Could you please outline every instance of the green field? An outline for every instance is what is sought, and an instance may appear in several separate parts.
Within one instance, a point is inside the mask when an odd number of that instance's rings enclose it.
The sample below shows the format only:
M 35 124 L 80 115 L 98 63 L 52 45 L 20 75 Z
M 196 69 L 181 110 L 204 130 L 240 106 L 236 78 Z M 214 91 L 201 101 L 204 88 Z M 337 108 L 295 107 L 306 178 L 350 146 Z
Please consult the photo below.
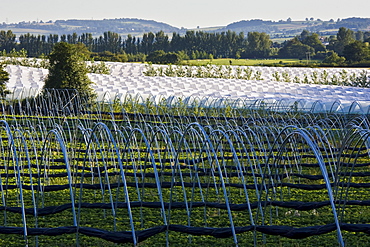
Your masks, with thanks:
M 186 60 L 181 63 L 184 65 L 188 65 L 195 66 L 211 64 L 218 65 L 225 65 L 246 66 L 270 66 L 275 65 L 280 66 L 296 64 L 304 65 L 316 63 L 320 62 L 322 60 L 310 60 L 309 62 L 305 60 L 293 59 L 233 59 L 224 58 L 220 59 L 214 59 L 210 60 L 210 59 L 187 60 Z
M 276 111 L 254 106 L 232 107 L 225 105 L 210 107 L 194 104 L 190 107 L 182 101 L 172 106 L 164 102 L 137 102 L 135 98 L 127 98 L 126 102 L 97 103 L 75 112 L 77 106 L 73 105 L 64 113 L 66 106 L 60 98 L 50 97 L 51 105 L 43 98 L 44 105 L 31 101 L 13 114 L 3 114 L 0 131 L 0 207 L 1 211 L 0 246 L 132 246 L 132 228 L 138 237 L 144 231 L 153 230 L 153 234 L 146 239 L 137 239 L 137 246 L 147 247 L 156 246 L 237 246 L 286 246 L 298 247 L 309 246 L 339 246 L 335 223 L 350 227 L 340 232 L 347 246 L 365 246 L 369 243 L 370 215 L 368 196 L 370 189 L 368 142 L 369 142 L 369 116 L 329 113 L 314 113 L 291 110 Z M 23 226 L 32 234 L 24 237 Z

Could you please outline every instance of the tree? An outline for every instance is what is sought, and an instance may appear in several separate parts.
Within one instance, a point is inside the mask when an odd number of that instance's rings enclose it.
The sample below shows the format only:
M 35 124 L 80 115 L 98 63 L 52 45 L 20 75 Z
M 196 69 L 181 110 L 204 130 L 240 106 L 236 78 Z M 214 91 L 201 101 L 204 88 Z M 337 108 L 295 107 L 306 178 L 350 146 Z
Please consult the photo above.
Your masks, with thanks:
M 299 38 L 299 39 L 301 42 L 305 40 L 310 34 L 311 33 L 307 30 L 303 30 L 300 35 Z
M 5 95 L 10 93 L 10 91 L 6 89 L 6 82 L 10 81 L 9 80 L 9 74 L 5 69 L 3 64 L 0 64 L 0 97 L 3 98 L 5 97 Z
M 314 48 L 316 53 L 320 51 L 325 51 L 325 47 L 322 43 L 319 38 L 319 35 L 316 33 L 311 33 L 313 34 L 308 34 L 305 38 L 301 40 L 302 44 L 308 45 L 309 46 L 313 48 Z M 302 33 L 301 36 L 302 38 Z
M 265 33 L 253 32 L 249 32 L 247 38 L 248 44 L 247 42 L 247 47 L 246 52 L 248 57 L 263 58 L 267 57 L 270 55 L 272 42 L 270 39 L 269 35 Z
M 92 83 L 87 75 L 88 71 L 85 61 L 89 52 L 86 47 L 86 46 L 80 43 L 76 44 L 69 44 L 65 42 L 61 42 L 56 44 L 53 48 L 52 52 L 49 57 L 50 63 L 49 73 L 45 81 L 45 84 L 43 89 L 44 93 L 47 89 L 69 89 L 76 90 L 81 98 L 88 101 L 92 100 L 95 96 L 93 89 L 89 87 Z
M 145 53 L 143 54 L 147 55 L 153 51 L 153 44 L 155 39 L 155 35 L 151 32 L 147 33 L 144 33 L 144 34 L 141 41 L 140 46 L 140 52 Z
M 167 53 L 162 50 L 158 50 L 149 54 L 146 59 L 149 62 L 157 64 L 177 64 L 179 63 L 181 59 L 179 55 L 175 53 L 171 52 Z
M 355 35 L 353 31 L 349 29 L 342 27 L 340 28 L 339 29 L 337 35 L 336 40 L 332 40 L 329 45 L 328 48 L 333 50 L 339 54 L 339 55 L 343 55 L 343 51 L 345 46 L 355 41 Z
M 163 57 L 167 54 L 162 50 L 157 50 L 151 53 L 147 56 L 147 61 L 155 64 L 159 64 L 163 63 Z
M 355 34 L 356 40 L 363 42 L 364 40 L 364 32 L 360 31 L 357 31 Z
M 301 43 L 297 37 L 294 37 L 294 38 L 286 42 L 286 44 L 280 49 L 278 53 L 280 58 L 294 58 L 303 59 L 305 58 L 307 54 L 314 54 L 314 48 L 311 47 L 307 45 Z
M 364 32 L 363 36 L 364 42 L 369 42 L 370 40 L 370 31 L 365 31 L 367 32 Z
M 105 49 L 105 51 L 108 51 L 113 53 L 117 53 L 121 51 L 123 47 L 122 46 L 122 40 L 119 34 L 113 32 L 107 31 L 109 32 L 104 32 L 103 37 L 103 42 Z
M 368 46 L 366 46 L 366 44 L 360 41 L 355 41 L 350 44 L 345 46 L 343 51 L 343 55 L 348 61 L 353 62 L 357 62 L 368 59 L 370 56 L 370 50 Z
M 154 49 L 157 50 L 162 50 L 166 52 L 168 51 L 169 45 L 169 39 L 168 35 L 167 35 L 162 31 L 155 33 L 155 40 L 153 44 Z
M 15 48 L 16 46 L 16 36 L 17 35 L 13 34 L 11 30 L 5 31 L 1 30 L 3 31 L 0 31 L 0 51 L 5 50 L 8 52 Z
M 336 52 L 332 52 L 330 55 L 325 58 L 322 62 L 323 64 L 334 65 L 332 66 L 340 65 L 344 64 L 344 63 L 346 59 L 343 57 L 339 56 Z

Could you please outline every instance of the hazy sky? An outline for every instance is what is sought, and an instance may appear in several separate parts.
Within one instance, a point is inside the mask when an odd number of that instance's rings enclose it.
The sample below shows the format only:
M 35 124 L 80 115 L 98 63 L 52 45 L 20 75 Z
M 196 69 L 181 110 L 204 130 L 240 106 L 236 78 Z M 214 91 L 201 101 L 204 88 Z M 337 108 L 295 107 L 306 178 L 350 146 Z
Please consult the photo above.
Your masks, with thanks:
M 182 0 L 178 1 L 174 0 L 61 0 L 1 0 L 0 7 L 0 22 L 14 23 L 22 21 L 35 21 L 40 20 L 47 21 L 51 20 L 84 19 L 136 18 L 160 21 L 178 27 L 193 28 L 197 26 L 204 27 L 225 25 L 242 20 L 259 19 L 277 21 L 281 19 L 286 20 L 289 16 L 294 20 L 304 20 L 306 17 L 325 20 L 341 18 L 356 17 L 370 17 L 370 0 L 353 0 L 349 1 L 333 0 L 311 0 L 307 1 L 293 0 L 272 0 L 268 1 L 258 0 L 254 1 L 242 0 Z

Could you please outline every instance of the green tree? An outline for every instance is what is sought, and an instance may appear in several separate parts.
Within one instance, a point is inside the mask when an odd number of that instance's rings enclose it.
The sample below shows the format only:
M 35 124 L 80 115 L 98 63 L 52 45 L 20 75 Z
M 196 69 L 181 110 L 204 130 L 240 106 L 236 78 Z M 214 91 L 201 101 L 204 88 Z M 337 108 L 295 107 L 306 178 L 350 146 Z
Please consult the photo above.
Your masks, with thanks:
M 163 63 L 163 57 L 167 54 L 162 50 L 157 50 L 151 53 L 147 56 L 147 61 L 155 64 L 159 64 Z
M 5 69 L 5 65 L 1 64 L 0 65 L 0 96 L 1 98 L 5 97 L 5 95 L 10 93 L 10 91 L 6 89 L 6 84 L 9 80 L 9 74 Z
M 122 38 L 116 33 L 108 31 L 109 32 L 104 32 L 103 37 L 103 44 L 105 48 L 105 51 L 108 51 L 113 53 L 117 53 L 121 51 L 123 49 L 122 44 Z
M 294 37 L 294 38 L 286 42 L 286 44 L 280 49 L 278 53 L 280 58 L 294 58 L 303 59 L 305 58 L 307 54 L 314 54 L 314 48 L 311 47 L 307 45 L 303 44 L 299 41 L 298 37 Z
M 355 35 L 353 31 L 349 29 L 342 27 L 340 28 L 339 29 L 336 38 L 336 39 L 331 40 L 329 45 L 328 48 L 329 49 L 333 50 L 340 55 L 343 55 L 343 51 L 345 46 L 355 41 Z
M 140 52 L 145 53 L 143 54 L 147 55 L 153 51 L 153 44 L 155 39 L 155 35 L 151 32 L 147 33 L 144 33 L 144 34 L 141 41 L 140 46 Z M 179 35 L 178 37 L 180 38 Z
M 317 33 L 313 33 L 308 35 L 302 40 L 301 39 L 302 44 L 307 45 L 313 48 L 314 48 L 316 53 L 320 51 L 325 51 L 325 47 L 322 43 L 319 38 L 319 35 Z
M 356 40 L 363 42 L 364 40 L 364 32 L 362 31 L 357 31 L 355 34 Z
M 5 50 L 8 52 L 9 52 L 16 47 L 16 35 L 12 33 L 12 31 L 11 30 L 5 31 L 1 30 L 0 33 L 0 51 Z
M 172 52 L 169 52 L 167 53 L 162 50 L 158 50 L 149 54 L 146 59 L 149 62 L 157 64 L 177 64 L 181 61 L 181 57 L 177 54 Z
M 340 65 L 344 64 L 344 63 L 346 59 L 343 57 L 339 56 L 336 52 L 332 52 L 330 55 L 325 58 L 322 62 L 323 64 L 334 65 L 332 66 Z
M 345 46 L 343 51 L 343 55 L 348 61 L 353 62 L 357 62 L 365 60 L 370 58 L 370 50 L 368 46 L 364 43 L 356 40 L 356 41 L 353 42 Z
M 301 42 L 305 40 L 310 34 L 311 33 L 307 30 L 303 30 L 300 35 L 299 38 L 299 39 Z
M 169 47 L 169 39 L 168 35 L 167 35 L 162 31 L 160 31 L 155 34 L 155 40 L 153 44 L 153 46 L 155 50 L 162 50 L 166 52 L 167 52 Z
M 247 50 L 246 48 L 247 57 L 264 58 L 269 56 L 270 55 L 272 42 L 270 39 L 269 35 L 265 33 L 253 32 L 249 32 L 247 38 Z
M 50 64 L 49 73 L 45 81 L 45 84 L 43 90 L 52 89 L 69 89 L 76 90 L 81 98 L 88 101 L 92 100 L 95 96 L 93 89 L 89 86 L 92 84 L 91 80 L 87 77 L 88 69 L 85 60 L 87 59 L 89 52 L 86 47 L 86 46 L 80 43 L 76 44 L 69 44 L 65 42 L 61 42 L 54 45 L 52 52 L 49 56 Z

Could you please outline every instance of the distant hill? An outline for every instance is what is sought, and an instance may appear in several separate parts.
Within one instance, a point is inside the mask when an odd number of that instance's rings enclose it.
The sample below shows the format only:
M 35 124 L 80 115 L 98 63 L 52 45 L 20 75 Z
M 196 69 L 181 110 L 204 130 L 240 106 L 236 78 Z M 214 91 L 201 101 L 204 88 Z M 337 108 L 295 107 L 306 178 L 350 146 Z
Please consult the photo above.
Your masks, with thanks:
M 51 21 L 47 22 L 22 22 L 15 24 L 0 24 L 0 30 L 12 30 L 13 33 L 18 34 L 30 33 L 33 34 L 70 34 L 74 32 L 78 34 L 86 33 L 90 33 L 94 36 L 99 36 L 108 31 L 115 32 L 123 36 L 130 34 L 134 36 L 141 36 L 145 33 L 163 31 L 169 34 L 175 32 L 183 34 L 188 30 L 180 29 L 165 23 L 158 22 L 153 20 L 147 20 L 131 18 L 119 18 L 117 19 L 89 20 L 82 20 L 76 19 Z M 352 18 L 324 21 L 317 19 L 307 19 L 303 21 L 293 21 L 289 18 L 288 20 L 272 21 L 261 20 L 257 19 L 253 20 L 244 20 L 232 23 L 225 26 L 210 27 L 199 29 L 193 29 L 208 32 L 223 32 L 229 30 L 237 32 L 243 32 L 246 34 L 251 31 L 264 32 L 268 34 L 273 38 L 280 37 L 290 37 L 299 34 L 305 29 L 312 32 L 317 32 L 323 35 L 335 35 L 340 27 L 344 27 L 349 28 L 355 31 L 370 31 L 370 18 L 362 18 L 352 17 Z
M 340 27 L 350 28 L 354 31 L 370 31 L 370 18 L 358 18 L 354 17 L 335 21 L 333 19 L 329 21 L 323 21 L 319 19 L 315 20 L 311 19 L 307 19 L 304 21 L 293 21 L 289 19 L 285 21 L 281 20 L 276 22 L 270 21 L 258 20 L 260 19 L 252 20 L 244 20 L 230 24 L 225 27 L 214 30 L 214 32 L 218 32 L 230 30 L 237 32 L 243 32 L 246 34 L 253 31 L 269 33 L 268 34 L 273 37 L 285 35 L 289 36 L 296 35 L 300 33 L 305 29 L 311 32 L 316 32 L 320 33 L 324 35 L 336 34 Z
M 105 32 L 110 31 L 118 33 L 124 36 L 129 34 L 134 35 L 142 35 L 143 33 L 164 31 L 165 33 L 180 32 L 180 29 L 167 24 L 151 20 L 146 20 L 130 18 L 122 18 L 118 19 L 88 20 L 69 19 L 71 20 L 58 20 L 54 22 L 22 22 L 15 24 L 0 24 L 0 30 L 11 30 L 15 33 L 48 34 L 69 34 L 74 32 L 78 34 L 86 33 L 90 33 L 97 36 L 101 35 Z

